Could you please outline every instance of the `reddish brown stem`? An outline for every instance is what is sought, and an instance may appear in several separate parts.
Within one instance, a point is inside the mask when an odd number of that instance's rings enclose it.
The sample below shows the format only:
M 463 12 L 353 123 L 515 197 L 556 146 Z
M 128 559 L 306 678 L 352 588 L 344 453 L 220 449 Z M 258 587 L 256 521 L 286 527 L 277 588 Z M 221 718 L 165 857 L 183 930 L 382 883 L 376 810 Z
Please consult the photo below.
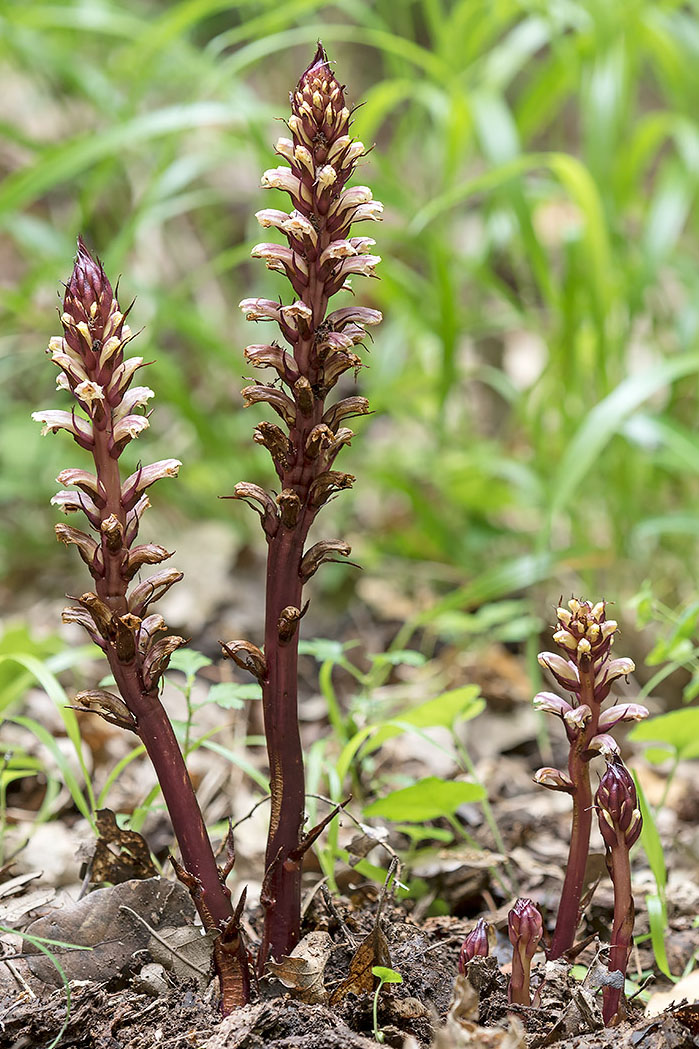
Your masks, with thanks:
M 520 898 L 515 903 L 508 915 L 508 934 L 513 947 L 512 970 L 508 990 L 508 998 L 511 1003 L 520 1005 L 531 1006 L 530 984 L 531 962 L 539 946 L 543 932 L 543 925 L 541 914 L 529 898 Z
M 593 715 L 585 730 L 571 744 L 568 766 L 569 775 L 574 789 L 572 794 L 573 812 L 568 859 L 555 928 L 548 956 L 552 960 L 561 956 L 573 946 L 580 917 L 580 907 L 584 887 L 593 812 L 588 749 L 590 741 L 598 731 L 598 725 L 600 704 L 596 701 L 594 691 L 594 670 L 581 671 L 581 688 L 580 703 L 588 703 Z
M 513 1004 L 531 1006 L 530 987 L 530 977 L 531 961 L 522 955 L 515 949 L 513 954 L 511 978 L 509 983 L 508 994 L 509 1001 Z
M 230 892 L 221 882 L 202 814 L 178 743 L 168 716 L 158 696 L 141 691 L 135 666 L 126 666 L 113 659 L 109 663 L 122 696 L 136 718 L 139 734 L 154 768 L 180 849 L 185 870 L 199 885 L 193 889 L 193 896 L 206 930 L 220 932 L 232 915 Z
M 149 693 L 144 689 L 136 657 L 129 663 L 123 663 L 110 645 L 106 651 L 109 663 L 121 695 L 136 721 L 136 729 L 153 764 L 180 848 L 185 871 L 198 884 L 193 889 L 193 896 L 205 927 L 220 932 L 232 915 L 230 893 L 222 883 L 201 812 L 181 751 L 168 716 L 155 690 Z M 106 430 L 95 428 L 95 444 L 93 452 L 97 475 L 106 492 L 106 504 L 99 514 L 104 522 L 112 513 L 125 525 L 125 515 L 120 498 L 120 477 L 118 461 L 109 454 Z M 103 537 L 102 551 L 105 562 L 105 574 L 96 579 L 96 593 L 117 614 L 128 613 L 126 585 L 119 571 L 123 549 L 110 550 Z
M 614 887 L 614 914 L 609 962 L 608 967 L 609 973 L 617 978 L 618 986 L 605 986 L 603 993 L 603 1018 L 606 1026 L 611 1026 L 623 1019 L 625 1015 L 623 991 L 634 926 L 634 903 L 631 888 L 631 877 L 628 845 L 625 840 L 623 833 L 618 833 L 618 845 L 608 850 L 607 863 Z
M 579 919 L 580 905 L 588 856 L 592 819 L 592 795 L 588 763 L 582 760 L 579 754 L 571 752 L 568 766 L 570 777 L 575 786 L 575 792 L 572 796 L 573 810 L 568 860 L 559 906 L 556 925 L 549 953 L 549 959 L 558 958 L 573 946 Z
M 299 522 L 296 529 L 288 530 L 282 526 L 270 542 L 268 554 L 266 601 L 265 654 L 268 675 L 263 683 L 263 710 L 270 771 L 271 814 L 265 861 L 267 877 L 263 902 L 266 908 L 263 937 L 258 959 L 261 973 L 269 956 L 279 959 L 291 952 L 299 939 L 301 895 L 301 864 L 290 859 L 290 854 L 298 847 L 304 819 L 305 785 L 303 759 L 298 722 L 297 679 L 298 630 L 288 642 L 281 642 L 278 625 L 282 610 L 290 606 L 300 608 L 302 587 L 298 569 L 303 551 L 304 539 Z

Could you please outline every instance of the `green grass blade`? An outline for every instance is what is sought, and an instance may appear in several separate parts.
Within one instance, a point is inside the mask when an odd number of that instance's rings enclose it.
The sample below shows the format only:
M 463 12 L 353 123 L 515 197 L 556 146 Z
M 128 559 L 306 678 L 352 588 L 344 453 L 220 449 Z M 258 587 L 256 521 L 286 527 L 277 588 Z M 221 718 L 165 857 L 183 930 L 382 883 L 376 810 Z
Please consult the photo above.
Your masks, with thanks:
M 613 436 L 619 431 L 630 414 L 654 394 L 681 378 L 699 372 L 699 354 L 689 354 L 665 360 L 643 371 L 628 377 L 610 394 L 595 406 L 585 419 L 563 454 L 553 479 L 550 512 L 551 521 L 564 510 L 585 478 L 598 461 Z

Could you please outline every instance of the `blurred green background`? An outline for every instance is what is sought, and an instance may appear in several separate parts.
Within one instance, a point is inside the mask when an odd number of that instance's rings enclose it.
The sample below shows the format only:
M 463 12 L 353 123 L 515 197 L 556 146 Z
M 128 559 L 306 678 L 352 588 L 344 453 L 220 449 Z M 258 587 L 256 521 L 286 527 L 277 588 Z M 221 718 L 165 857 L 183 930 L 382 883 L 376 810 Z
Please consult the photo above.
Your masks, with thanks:
M 699 457 L 695 432 L 699 391 L 699 278 L 695 198 L 699 173 L 699 24 L 696 4 L 665 0 L 348 0 L 332 4 L 303 0 L 143 2 L 144 1 L 0 2 L 0 171 L 0 420 L 0 547 L 5 605 L 20 587 L 40 592 L 48 578 L 75 577 L 75 559 L 54 545 L 52 496 L 59 468 L 81 464 L 82 453 L 64 437 L 41 438 L 29 412 L 61 404 L 44 348 L 57 327 L 57 287 L 68 276 L 78 231 L 120 281 L 122 302 L 136 296 L 132 328 L 143 328 L 135 351 L 154 362 L 145 379 L 157 392 L 151 428 L 135 450 L 147 460 L 174 455 L 185 463 L 178 481 L 160 485 L 154 500 L 173 528 L 218 518 L 256 547 L 263 545 L 252 514 L 218 498 L 242 479 L 271 484 L 270 460 L 249 438 L 260 409 L 241 411 L 242 347 L 262 336 L 239 315 L 243 296 L 287 294 L 283 279 L 248 258 L 260 238 L 254 211 L 287 204 L 258 188 L 261 171 L 278 163 L 271 149 L 288 109 L 288 94 L 321 37 L 355 105 L 357 136 L 375 147 L 359 176 L 385 204 L 385 222 L 371 229 L 383 258 L 380 281 L 356 281 L 357 300 L 386 315 L 358 385 L 374 407 L 340 465 L 358 476 L 357 488 L 334 503 L 323 532 L 350 535 L 369 576 L 389 581 L 427 618 L 435 600 L 446 632 L 450 614 L 523 592 L 538 612 L 571 589 L 627 603 L 647 577 L 670 609 L 690 601 L 696 584 L 696 541 L 699 530 Z

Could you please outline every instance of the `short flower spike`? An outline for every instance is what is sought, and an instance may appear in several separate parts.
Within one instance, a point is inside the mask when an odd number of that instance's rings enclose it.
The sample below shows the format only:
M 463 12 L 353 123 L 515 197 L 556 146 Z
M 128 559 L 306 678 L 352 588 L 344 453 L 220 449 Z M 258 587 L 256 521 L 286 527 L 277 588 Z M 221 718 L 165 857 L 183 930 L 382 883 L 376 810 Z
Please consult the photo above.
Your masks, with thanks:
M 592 603 L 581 598 L 569 600 L 567 607 L 557 607 L 553 638 L 561 653 L 543 652 L 538 655 L 539 663 L 570 696 L 565 700 L 550 692 L 540 692 L 533 700 L 535 708 L 560 718 L 565 730 L 569 746 L 568 772 L 546 767 L 537 771 L 535 781 L 548 789 L 565 792 L 572 796 L 573 812 L 569 856 L 556 926 L 549 954 L 550 959 L 559 957 L 572 947 L 577 929 L 591 826 L 592 800 L 589 765 L 590 758 L 598 755 L 610 759 L 619 752 L 619 745 L 609 731 L 621 722 L 640 720 L 648 715 L 647 709 L 639 704 L 623 703 L 601 710 L 615 681 L 632 673 L 635 668 L 632 659 L 612 657 L 612 650 L 618 629 L 617 621 L 607 618 L 605 602 Z

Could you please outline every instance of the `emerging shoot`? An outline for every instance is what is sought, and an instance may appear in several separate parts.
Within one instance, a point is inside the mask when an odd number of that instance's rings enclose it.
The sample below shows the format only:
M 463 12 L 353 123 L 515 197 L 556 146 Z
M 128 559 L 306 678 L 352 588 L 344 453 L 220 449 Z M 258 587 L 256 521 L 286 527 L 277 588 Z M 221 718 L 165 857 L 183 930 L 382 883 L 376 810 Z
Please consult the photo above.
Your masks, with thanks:
M 531 961 L 539 947 L 543 932 L 543 921 L 539 911 L 531 899 L 519 898 L 508 914 L 508 934 L 513 947 L 512 972 L 508 992 L 509 1001 L 514 1004 L 531 1006 L 530 980 Z

